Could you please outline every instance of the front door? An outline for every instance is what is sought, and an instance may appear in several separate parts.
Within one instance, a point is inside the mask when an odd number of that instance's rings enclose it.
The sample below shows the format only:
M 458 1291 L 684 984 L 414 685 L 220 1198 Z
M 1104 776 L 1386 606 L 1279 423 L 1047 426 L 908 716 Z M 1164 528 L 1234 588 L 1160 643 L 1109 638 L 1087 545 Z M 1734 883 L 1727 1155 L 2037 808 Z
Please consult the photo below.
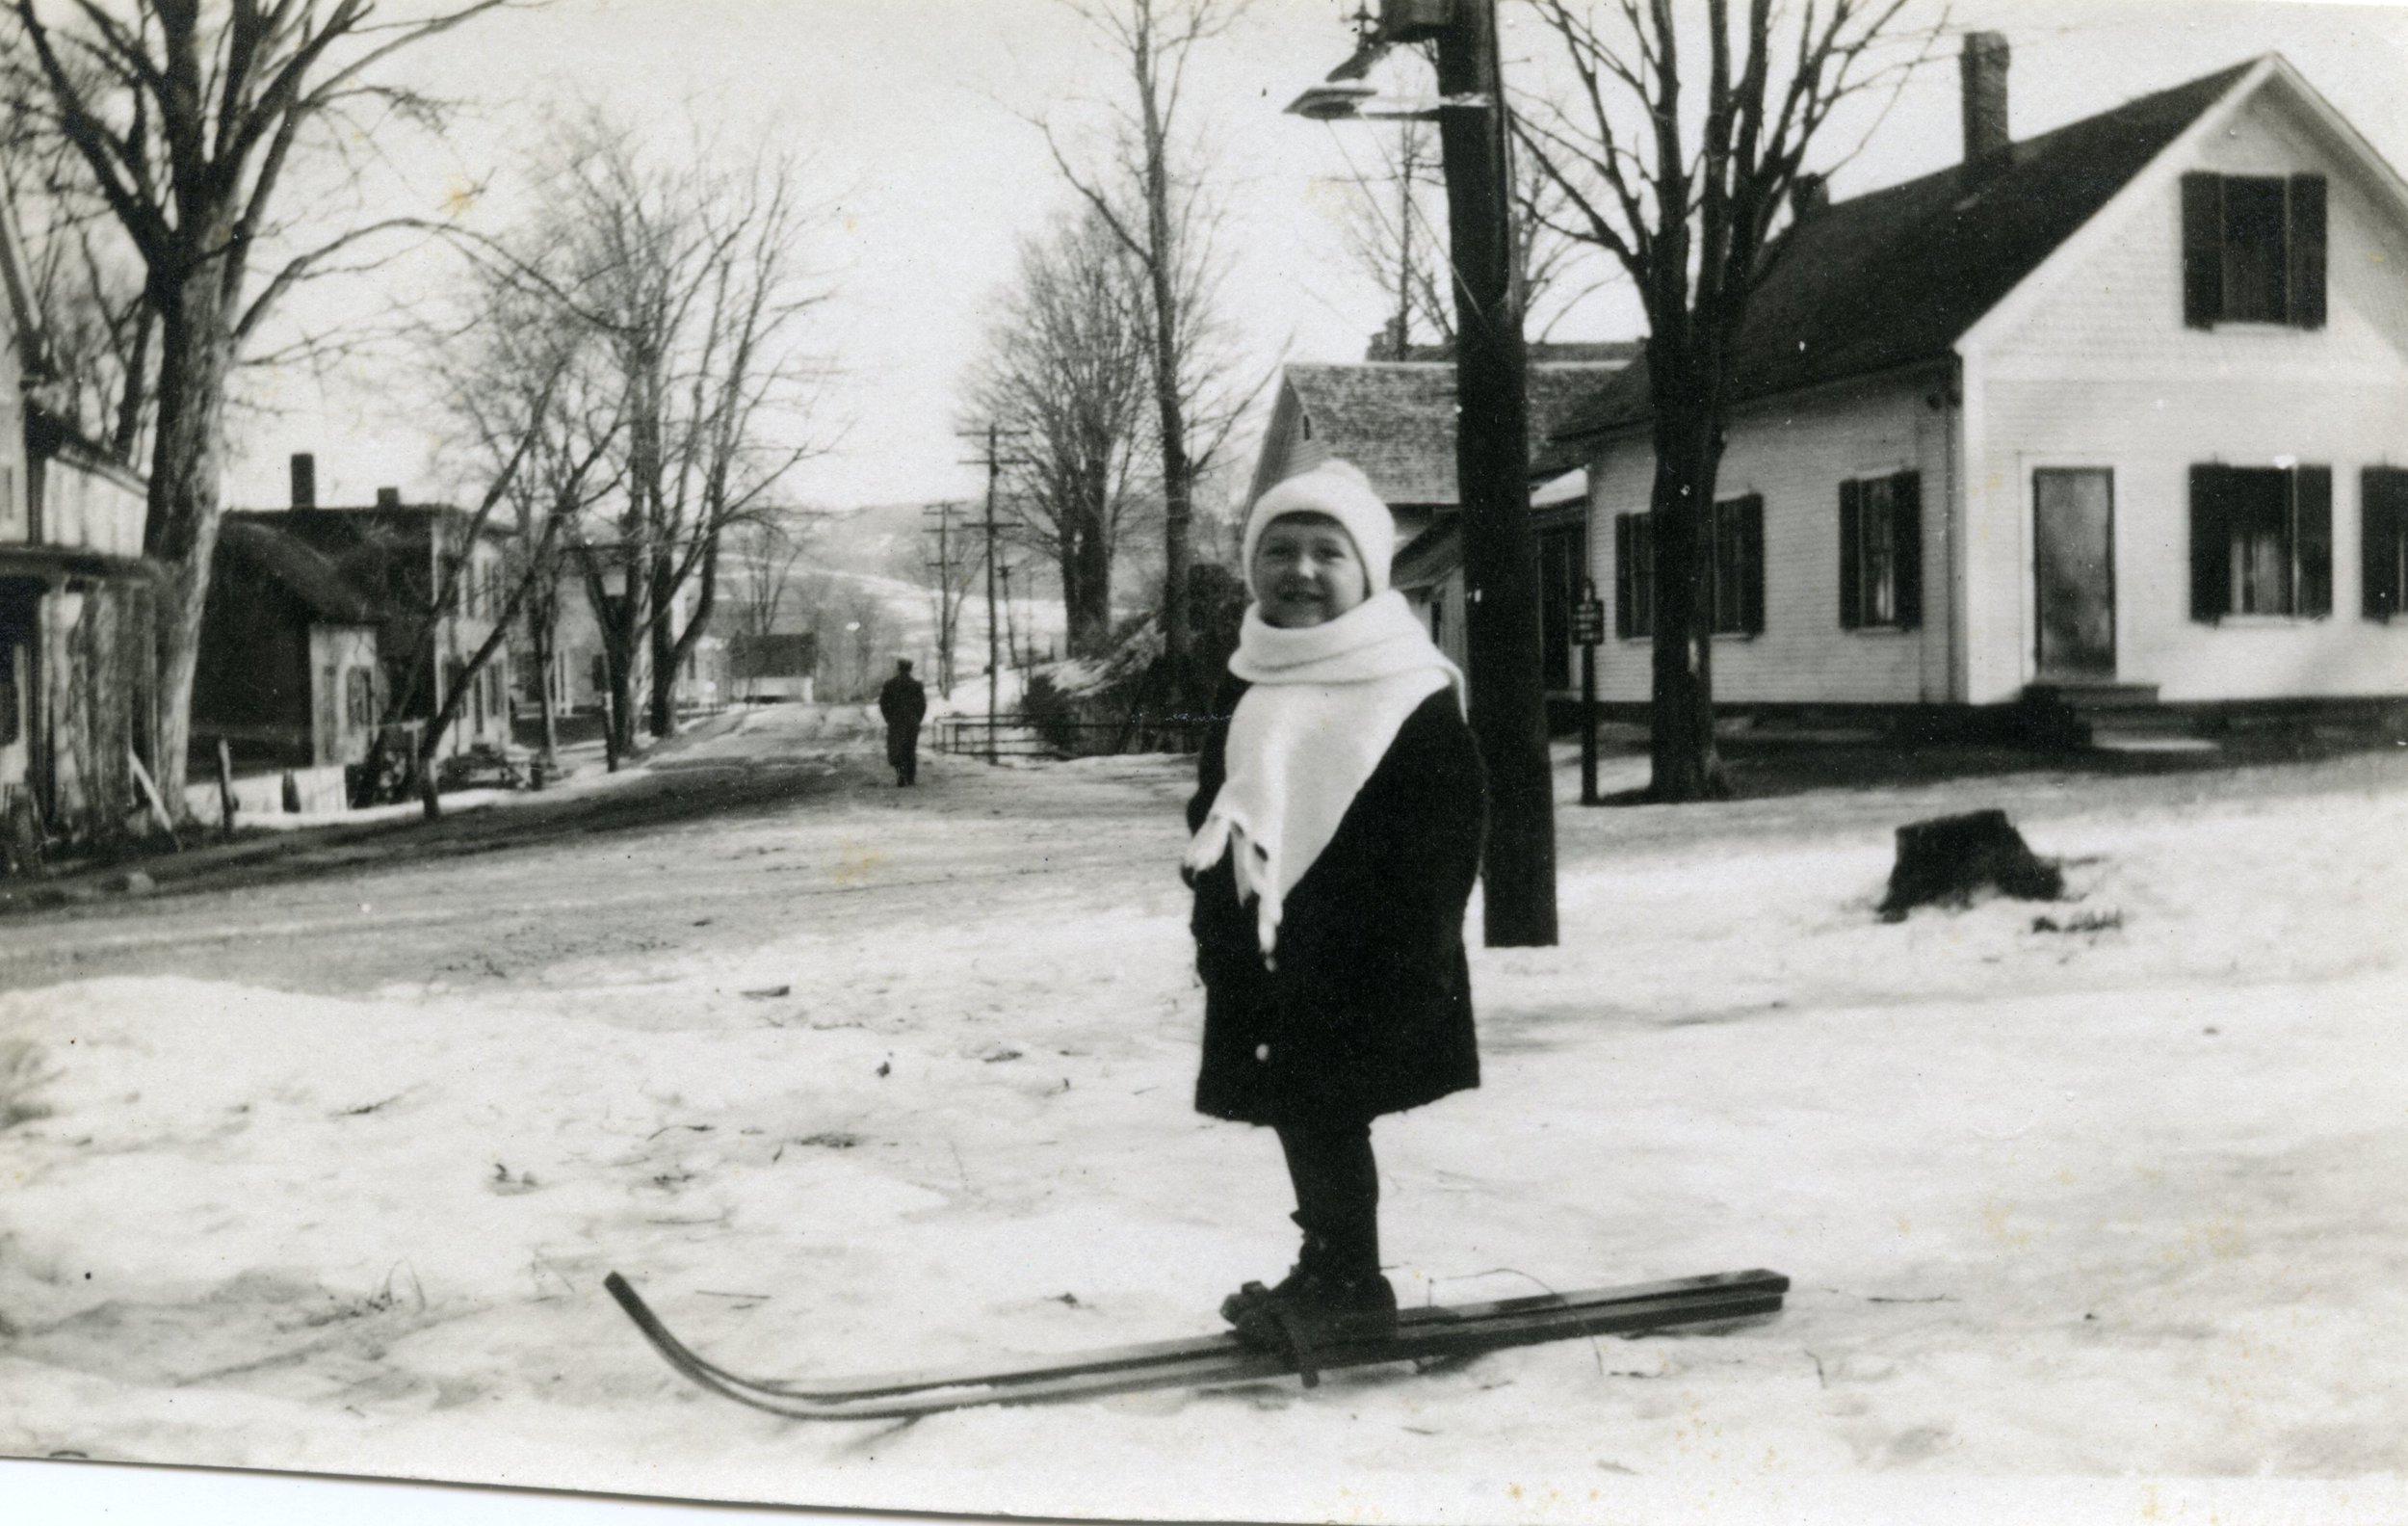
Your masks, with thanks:
M 2034 530 L 2037 620 L 2037 670 L 2042 680 L 2111 681 L 2115 673 L 2114 580 L 2112 551 L 2112 473 L 2105 469 L 2043 469 L 2034 474 Z

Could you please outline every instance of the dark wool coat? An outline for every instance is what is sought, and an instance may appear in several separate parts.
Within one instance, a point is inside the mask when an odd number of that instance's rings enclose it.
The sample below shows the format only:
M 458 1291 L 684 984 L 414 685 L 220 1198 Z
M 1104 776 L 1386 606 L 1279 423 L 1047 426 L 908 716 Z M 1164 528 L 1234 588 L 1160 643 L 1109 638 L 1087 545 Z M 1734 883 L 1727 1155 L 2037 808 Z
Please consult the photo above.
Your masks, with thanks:
M 879 694 L 878 705 L 887 732 L 886 755 L 891 766 L 902 768 L 910 760 L 916 749 L 917 737 L 927 707 L 924 686 L 914 677 L 900 673 L 886 681 Z
M 1452 689 L 1441 689 L 1413 711 L 1344 816 L 1331 841 L 1285 898 L 1272 969 L 1261 954 L 1254 905 L 1240 905 L 1231 856 L 1194 877 L 1193 934 L 1207 1000 L 1197 1107 L 1210 1116 L 1256 1123 L 1361 1121 L 1421 1105 L 1479 1083 L 1463 929 L 1466 902 L 1478 872 L 1485 817 L 1481 763 Z M 1228 720 L 1244 684 L 1224 695 L 1203 747 L 1197 791 L 1187 809 L 1191 832 L 1200 826 L 1224 778 Z

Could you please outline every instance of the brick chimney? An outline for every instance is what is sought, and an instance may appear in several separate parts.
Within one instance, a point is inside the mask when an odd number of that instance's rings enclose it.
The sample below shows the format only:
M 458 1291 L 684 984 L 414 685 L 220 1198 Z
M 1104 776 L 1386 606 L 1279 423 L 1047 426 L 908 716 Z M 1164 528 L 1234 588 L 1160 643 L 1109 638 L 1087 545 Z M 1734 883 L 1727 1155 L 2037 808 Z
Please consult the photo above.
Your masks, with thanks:
M 380 510 L 392 510 L 400 508 L 402 503 L 401 490 L 396 487 L 381 487 L 376 489 L 375 499 L 376 507 Z
M 318 507 L 316 486 L 314 454 L 309 453 L 295 453 L 290 458 L 290 507 L 295 510 L 313 510 Z
M 1967 33 L 1960 58 L 1964 164 L 1968 170 L 1984 174 L 2003 166 L 2010 151 L 2007 82 L 2010 50 L 2004 34 L 1994 32 Z
M 1826 210 L 1829 203 L 1829 190 L 1826 176 L 1816 172 L 1800 171 L 1793 177 L 1791 189 L 1792 213 L 1794 220 L 1801 223 Z

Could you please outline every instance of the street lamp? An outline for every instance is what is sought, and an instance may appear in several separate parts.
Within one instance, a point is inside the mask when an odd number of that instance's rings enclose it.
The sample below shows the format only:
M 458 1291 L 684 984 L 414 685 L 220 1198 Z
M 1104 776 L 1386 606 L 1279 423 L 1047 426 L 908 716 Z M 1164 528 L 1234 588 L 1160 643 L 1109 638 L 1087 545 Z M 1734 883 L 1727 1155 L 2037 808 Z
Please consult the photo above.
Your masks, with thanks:
M 1488 774 L 1491 820 L 1484 864 L 1484 934 L 1488 946 L 1542 946 L 1557 942 L 1551 771 L 1545 717 L 1537 557 L 1530 512 L 1527 372 L 1494 0 L 1381 0 L 1379 16 L 1358 15 L 1360 44 L 1352 57 L 1286 108 L 1292 114 L 1322 121 L 1409 118 L 1438 121 L 1449 207 L 1451 259 L 1456 303 L 1457 469 L 1466 591 L 1471 721 Z M 1435 43 L 1439 99 L 1422 103 L 1385 101 L 1362 77 L 1388 47 L 1426 40 Z

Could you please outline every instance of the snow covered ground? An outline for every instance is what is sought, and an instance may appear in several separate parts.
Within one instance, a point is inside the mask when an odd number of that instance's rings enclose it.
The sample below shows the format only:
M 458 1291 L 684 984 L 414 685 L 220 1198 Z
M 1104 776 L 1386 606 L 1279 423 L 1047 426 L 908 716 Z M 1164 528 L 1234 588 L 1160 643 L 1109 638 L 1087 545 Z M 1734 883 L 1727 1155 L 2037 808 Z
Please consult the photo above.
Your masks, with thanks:
M 1901 790 L 1834 791 L 1705 809 L 1561 812 L 1561 947 L 1474 953 L 1486 1087 L 1379 1126 L 1387 1253 L 1403 1299 L 1447 1301 L 1767 1265 L 1795 1279 L 1786 1313 L 1728 1333 L 1543 1345 L 1435 1370 L 1338 1373 L 1309 1395 L 1289 1382 L 819 1429 L 752 1413 L 687 1388 L 641 1344 L 598 1284 L 620 1269 L 699 1347 L 743 1369 L 816 1374 L 1055 1351 L 1198 1330 L 1228 1288 L 1283 1269 L 1294 1248 L 1275 1144 L 1188 1110 L 1198 1011 L 1175 874 L 1181 769 L 1146 759 L 998 771 L 946 762 L 916 808 L 801 807 L 758 829 L 800 869 L 792 931 L 735 956 L 657 950 L 566 964 L 503 989 L 421 983 L 327 997 L 277 982 L 111 977 L 0 994 L 0 1451 L 835 1505 L 1050 1515 L 1393 1521 L 2035 1518 L 2376 1521 L 2407 1513 L 2408 1060 L 2398 1027 L 2408 949 L 2408 769 L 2363 757 L 2303 768 L 2115 779 L 2033 776 Z M 2075 900 L 2058 907 L 1994 901 L 1885 925 L 1873 915 L 1899 822 L 1988 802 L 2006 804 L 2038 852 L 2065 861 Z M 1030 870 L 965 884 L 922 874 L 969 840 Z

